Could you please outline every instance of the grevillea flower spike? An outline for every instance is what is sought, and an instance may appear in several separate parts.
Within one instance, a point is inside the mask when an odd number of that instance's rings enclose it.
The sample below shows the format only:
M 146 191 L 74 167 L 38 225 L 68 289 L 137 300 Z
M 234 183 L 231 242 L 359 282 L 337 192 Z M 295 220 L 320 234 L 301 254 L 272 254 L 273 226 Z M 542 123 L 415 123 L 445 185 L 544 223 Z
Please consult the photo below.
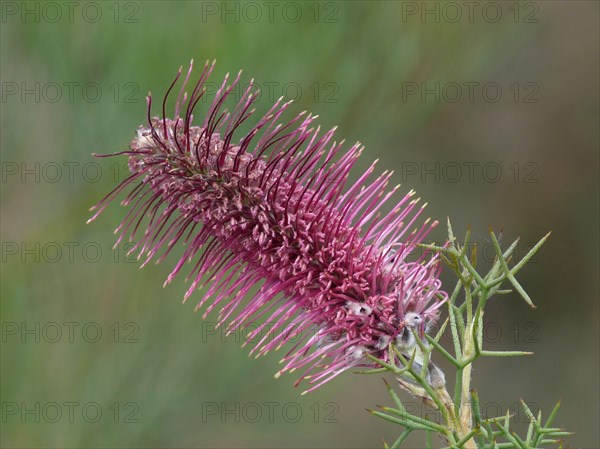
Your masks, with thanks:
M 192 63 L 179 91 L 172 118 L 166 118 L 166 101 L 182 73 L 181 69 L 163 99 L 161 117 L 151 117 L 152 97 L 148 95 L 148 124 L 138 129 L 129 150 L 109 155 L 128 154 L 131 175 L 95 206 L 94 220 L 123 190 L 130 189 L 122 204 L 131 208 L 116 232 L 120 243 L 126 236 L 137 242 L 131 251 L 146 259 L 160 261 L 182 240 L 186 250 L 164 283 L 169 283 L 189 261 L 191 284 L 184 301 L 203 285 L 208 289 L 196 308 L 206 306 L 204 316 L 218 307 L 220 324 L 226 323 L 230 331 L 250 324 L 256 326 L 247 339 L 256 343 L 250 354 L 262 355 L 289 342 L 292 347 L 281 361 L 285 365 L 276 376 L 286 371 L 303 370 L 296 384 L 309 378 L 309 392 L 351 367 L 371 365 L 365 354 L 389 361 L 389 343 L 399 343 L 410 327 L 422 331 L 435 320 L 446 295 L 440 289 L 438 260 L 434 257 L 408 257 L 437 223 L 426 220 L 421 226 L 413 227 L 422 210 L 411 190 L 386 215 L 380 210 L 397 189 L 385 190 L 392 173 L 387 171 L 368 184 L 375 163 L 344 191 L 350 171 L 363 149 L 358 142 L 342 155 L 343 142 L 332 141 L 335 128 L 322 134 L 319 127 L 310 127 L 317 116 L 302 113 L 286 124 L 278 121 L 290 104 L 279 99 L 249 132 L 234 141 L 234 132 L 255 112 L 251 107 L 257 98 L 251 83 L 230 113 L 223 105 L 240 79 L 240 73 L 230 85 L 226 76 L 202 122 L 197 125 L 192 114 L 205 91 L 205 83 L 215 64 L 207 64 L 189 96 L 185 90 L 192 72 Z

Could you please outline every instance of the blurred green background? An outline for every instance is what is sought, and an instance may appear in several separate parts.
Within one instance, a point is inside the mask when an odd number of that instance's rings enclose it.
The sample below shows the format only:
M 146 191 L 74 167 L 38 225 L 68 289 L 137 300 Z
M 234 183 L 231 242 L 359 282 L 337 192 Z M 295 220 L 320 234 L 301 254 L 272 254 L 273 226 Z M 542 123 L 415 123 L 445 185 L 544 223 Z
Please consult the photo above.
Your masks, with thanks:
M 380 378 L 346 374 L 306 397 L 293 387 L 294 376 L 273 379 L 281 352 L 253 361 L 234 336 L 226 339 L 192 310 L 202 291 L 181 306 L 186 285 L 181 278 L 163 290 L 170 263 L 143 268 L 123 255 L 125 246 L 111 253 L 112 231 L 127 211 L 115 205 L 87 227 L 88 208 L 125 176 L 124 160 L 95 160 L 90 153 L 124 150 L 146 115 L 144 95 L 150 90 L 161 97 L 181 64 L 216 58 L 215 84 L 225 72 L 243 69 L 245 83 L 253 76 L 264 89 L 259 109 L 264 110 L 281 94 L 298 100 L 292 110 L 317 112 L 324 127 L 339 125 L 338 136 L 367 145 L 354 176 L 379 157 L 381 169 L 393 168 L 406 193 L 412 187 L 429 203 L 428 214 L 442 221 L 449 215 L 458 231 L 471 224 L 485 263 L 488 225 L 504 229 L 506 239 L 521 236 L 520 254 L 550 229 L 554 235 L 520 278 L 539 308 L 532 310 L 512 294 L 490 305 L 488 347 L 533 350 L 536 356 L 517 360 L 483 360 L 473 372 L 487 414 L 512 412 L 521 397 L 548 413 L 556 400 L 563 399 L 557 424 L 577 433 L 569 441 L 571 447 L 599 448 L 598 121 L 599 117 L 598 2 L 482 2 L 472 13 L 458 2 L 345 2 L 80 2 L 72 7 L 60 2 L 1 2 L 2 299 L 1 443 L 3 447 L 362 448 L 379 447 L 399 434 L 399 428 L 368 415 L 363 409 L 390 403 Z M 422 447 L 421 439 L 412 439 L 407 447 Z M 431 239 L 443 239 L 442 228 Z

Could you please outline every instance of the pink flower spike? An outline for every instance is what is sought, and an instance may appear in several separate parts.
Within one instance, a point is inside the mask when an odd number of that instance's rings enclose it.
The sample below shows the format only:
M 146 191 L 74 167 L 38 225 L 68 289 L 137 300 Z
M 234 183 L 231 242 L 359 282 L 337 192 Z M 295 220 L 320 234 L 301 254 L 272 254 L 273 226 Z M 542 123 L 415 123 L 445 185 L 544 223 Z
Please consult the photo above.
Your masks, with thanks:
M 117 230 L 118 240 L 137 241 L 133 249 L 144 263 L 161 261 L 178 243 L 186 249 L 164 283 L 170 283 L 187 263 L 191 282 L 185 299 L 206 285 L 208 294 L 197 303 L 206 313 L 219 309 L 219 324 L 228 324 L 228 330 L 252 327 L 247 336 L 256 357 L 287 344 L 292 347 L 282 361 L 285 365 L 277 374 L 299 370 L 304 374 L 296 381 L 309 380 L 309 392 L 352 367 L 373 366 L 365 354 L 389 361 L 388 343 L 398 342 L 406 326 L 406 315 L 417 316 L 422 328 L 427 328 L 439 316 L 439 307 L 447 298 L 439 279 L 440 265 L 436 256 L 415 254 L 417 246 L 438 223 L 429 219 L 414 227 L 423 209 L 413 198 L 413 190 L 394 202 L 390 213 L 381 213 L 384 203 L 393 198 L 398 187 L 385 188 L 393 173 L 385 173 L 369 182 L 374 164 L 353 185 L 345 188 L 352 167 L 364 149 L 358 143 L 342 154 L 343 142 L 333 141 L 334 129 L 321 134 L 320 128 L 311 125 L 317 116 L 303 113 L 284 124 L 279 119 L 290 104 L 279 101 L 242 136 L 239 127 L 253 115 L 257 94 L 246 88 L 230 114 L 224 106 L 240 79 L 240 74 L 229 84 L 226 76 L 206 114 L 195 123 L 193 116 L 214 65 L 207 62 L 198 81 L 191 86 L 192 63 L 180 87 L 181 67 L 160 105 L 163 117 L 151 116 L 152 96 L 148 97 L 148 124 L 138 128 L 129 150 L 111 155 L 126 154 L 131 175 L 95 206 L 92 221 L 123 191 L 129 192 L 124 203 L 130 210 Z M 167 100 L 173 90 L 177 94 L 173 118 L 166 117 Z

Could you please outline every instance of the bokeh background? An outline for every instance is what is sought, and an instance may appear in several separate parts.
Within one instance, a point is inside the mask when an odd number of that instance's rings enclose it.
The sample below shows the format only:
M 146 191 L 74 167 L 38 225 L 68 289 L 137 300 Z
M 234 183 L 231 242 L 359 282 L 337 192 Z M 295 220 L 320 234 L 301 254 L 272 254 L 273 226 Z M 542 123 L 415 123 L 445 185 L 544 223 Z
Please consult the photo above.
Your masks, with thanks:
M 202 291 L 182 306 L 183 278 L 161 289 L 170 264 L 143 268 L 125 256 L 126 245 L 111 253 L 113 229 L 127 211 L 115 204 L 97 221 L 87 226 L 88 208 L 126 175 L 124 161 L 94 159 L 90 153 L 125 150 L 137 126 L 145 122 L 145 92 L 164 93 L 180 64 L 216 58 L 215 84 L 225 72 L 243 69 L 245 83 L 253 76 L 264 92 L 258 109 L 265 110 L 280 95 L 296 99 L 295 113 L 305 109 L 319 114 L 323 127 L 339 126 L 338 136 L 367 145 L 355 174 L 379 157 L 381 170 L 391 168 L 406 192 L 413 187 L 429 205 L 428 214 L 442 221 L 449 215 L 457 232 L 471 225 L 485 264 L 490 256 L 487 228 L 504 229 L 505 240 L 521 236 L 520 253 L 551 229 L 552 237 L 520 277 L 539 308 L 532 310 L 513 294 L 493 302 L 487 315 L 489 348 L 535 350 L 535 357 L 515 360 L 482 360 L 473 372 L 487 414 L 515 412 L 520 397 L 547 413 L 559 398 L 563 405 L 555 423 L 577 433 L 568 440 L 570 447 L 599 448 L 598 123 L 599 116 L 598 1 L 480 2 L 472 12 L 460 2 L 80 2 L 72 9 L 61 2 L 1 2 L 2 299 L 1 443 L 3 447 L 353 448 L 382 447 L 382 439 L 392 441 L 401 429 L 368 415 L 364 409 L 391 402 L 379 378 L 347 374 L 306 397 L 293 387 L 294 376 L 273 379 L 280 353 L 255 361 L 240 347 L 239 334 L 226 338 L 192 310 Z M 412 439 L 407 447 L 423 447 L 421 439 Z M 443 239 L 442 227 L 431 238 Z M 525 426 L 522 413 L 516 426 Z

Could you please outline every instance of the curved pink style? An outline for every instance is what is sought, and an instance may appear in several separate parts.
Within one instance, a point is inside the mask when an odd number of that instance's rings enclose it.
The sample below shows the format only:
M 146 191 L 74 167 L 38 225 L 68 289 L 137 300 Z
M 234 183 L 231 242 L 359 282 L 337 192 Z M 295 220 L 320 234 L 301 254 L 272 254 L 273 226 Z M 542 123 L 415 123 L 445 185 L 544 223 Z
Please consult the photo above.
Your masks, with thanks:
M 137 242 L 133 250 L 147 261 L 161 260 L 182 240 L 186 250 L 168 277 L 165 285 L 189 262 L 191 285 L 185 296 L 186 300 L 201 286 L 208 288 L 197 307 L 207 306 L 204 316 L 217 307 L 220 323 L 227 323 L 230 330 L 249 325 L 255 326 L 247 338 L 255 344 L 251 352 L 260 355 L 290 342 L 292 346 L 281 362 L 285 364 L 279 373 L 300 369 L 304 371 L 297 383 L 309 378 L 310 391 L 351 367 L 369 365 L 364 353 L 388 360 L 388 344 L 396 340 L 405 327 L 404 318 L 410 312 L 420 315 L 423 327 L 434 319 L 447 294 L 440 290 L 438 259 L 409 256 L 437 222 L 412 227 L 422 210 L 411 192 L 399 200 L 389 213 L 383 215 L 381 208 L 397 189 L 385 191 L 392 173 L 384 173 L 368 184 L 375 163 L 344 191 L 350 171 L 363 149 L 358 143 L 342 154 L 343 142 L 332 141 L 335 128 L 323 134 L 310 126 L 316 116 L 302 114 L 285 124 L 277 123 L 291 102 L 278 101 L 254 125 L 250 132 L 234 140 L 234 132 L 255 112 L 250 108 L 257 98 L 249 86 L 230 113 L 222 106 L 240 79 L 240 75 L 229 85 L 226 76 L 201 124 L 192 126 L 192 114 L 204 92 L 204 85 L 215 64 L 207 64 L 189 96 L 185 91 L 193 69 L 191 64 L 178 95 L 172 120 L 166 117 L 166 101 L 181 74 L 181 68 L 162 103 L 162 118 L 151 116 L 151 96 L 148 97 L 148 125 L 140 127 L 128 150 L 117 154 L 128 154 L 131 175 L 96 205 L 94 219 L 120 192 L 130 189 L 123 203 L 131 208 L 116 232 L 120 234 L 117 244 L 127 235 Z

